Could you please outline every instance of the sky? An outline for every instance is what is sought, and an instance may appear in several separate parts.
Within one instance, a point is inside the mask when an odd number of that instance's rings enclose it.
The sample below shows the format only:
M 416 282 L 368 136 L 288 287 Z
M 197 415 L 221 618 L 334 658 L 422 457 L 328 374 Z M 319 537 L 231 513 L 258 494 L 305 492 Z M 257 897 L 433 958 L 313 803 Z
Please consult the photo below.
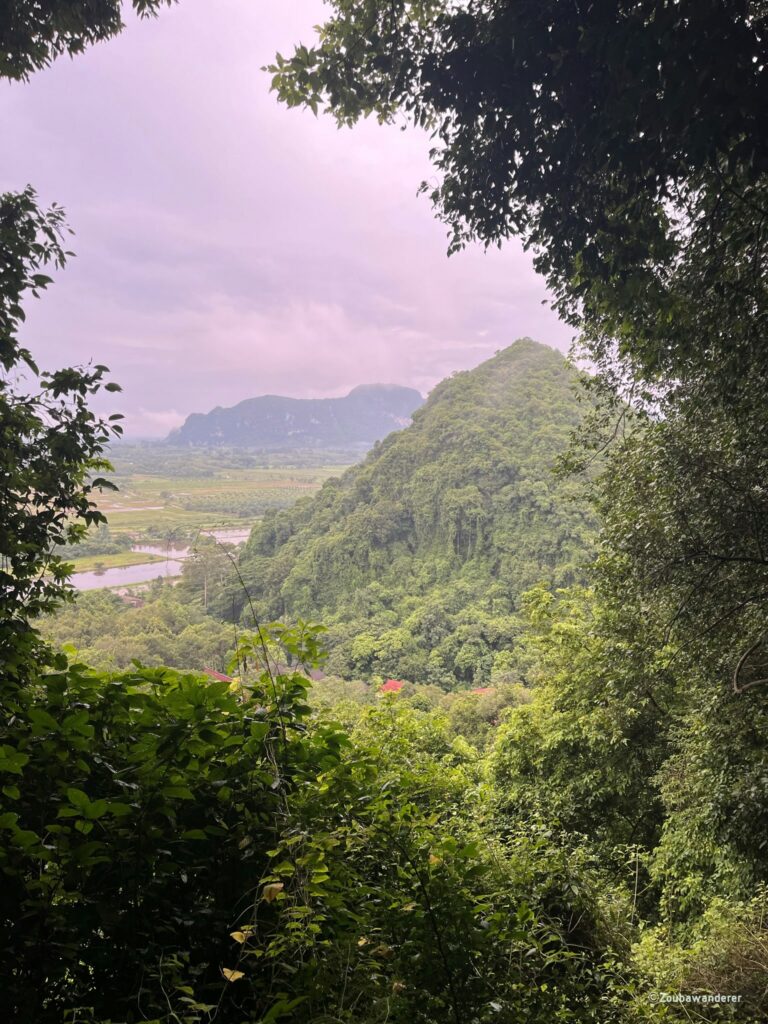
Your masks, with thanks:
M 299 42 L 309 44 L 326 8 L 320 0 L 185 0 L 149 21 L 128 14 L 125 33 L 74 58 L 63 57 L 25 82 L 0 87 L 0 115 L 4 127 L 0 190 L 35 185 L 43 202 L 65 206 L 76 256 L 40 300 L 30 307 L 23 341 L 45 368 L 89 362 L 106 363 L 124 392 L 96 400 L 99 412 L 123 412 L 128 439 L 164 435 L 190 414 L 266 393 L 306 397 L 342 396 L 357 384 L 380 382 L 414 386 L 424 393 L 453 371 L 471 368 L 523 335 L 566 350 L 573 332 L 549 309 L 546 289 L 517 241 L 485 253 L 479 245 L 447 258 L 447 228 L 437 220 L 427 197 L 416 195 L 421 181 L 436 182 L 424 133 L 367 121 L 351 129 L 338 129 L 330 117 L 280 106 L 261 67 Z

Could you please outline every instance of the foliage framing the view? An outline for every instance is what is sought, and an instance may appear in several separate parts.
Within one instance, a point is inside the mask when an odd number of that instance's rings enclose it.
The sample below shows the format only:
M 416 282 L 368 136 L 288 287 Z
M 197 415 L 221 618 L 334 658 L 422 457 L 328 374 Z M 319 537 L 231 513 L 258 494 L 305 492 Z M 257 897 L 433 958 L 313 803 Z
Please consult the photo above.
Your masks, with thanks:
M 384 694 L 356 719 L 351 737 L 307 709 L 305 669 L 318 662 L 317 629 L 275 627 L 241 638 L 233 684 L 165 669 L 101 676 L 60 656 L 46 673 L 31 657 L 7 659 L 0 730 L 3 1005 L 9 1019 L 99 1021 L 335 1021 L 450 1024 L 667 1021 L 689 1017 L 686 1005 L 657 1005 L 663 994 L 738 993 L 738 1003 L 695 1007 L 706 1020 L 764 1021 L 768 954 L 765 850 L 768 729 L 764 704 L 765 254 L 764 2 L 585 5 L 344 1 L 324 29 L 318 52 L 302 48 L 275 69 L 277 88 L 290 103 L 328 101 L 343 121 L 373 110 L 386 120 L 402 108 L 439 132 L 444 179 L 435 196 L 462 242 L 473 233 L 490 242 L 519 231 L 538 253 L 563 311 L 581 325 L 624 425 L 626 396 L 641 414 L 611 434 L 597 494 L 603 541 L 591 588 L 538 586 L 521 596 L 514 655 L 536 687 L 532 701 L 504 711 L 484 759 L 463 735 L 450 736 L 426 692 Z M 14 4 L 3 24 L 25 28 L 3 46 L 3 74 L 19 75 L 120 28 L 116 4 Z M 45 226 L 29 193 L 31 221 L 13 220 L 3 242 L 14 260 Z M 60 501 L 78 516 L 88 446 L 75 451 Z M 22 634 L 55 593 L 7 604 Z M 9 514 L 34 519 L 34 483 L 16 490 Z M 6 323 L 18 321 L 24 274 L 10 278 Z M 96 378 L 74 385 L 75 406 L 98 384 Z M 23 587 L 24 557 L 8 578 Z M 483 659 L 470 645 L 465 666 Z
M 619 2 L 612 4 L 519 3 L 515 0 L 466 0 L 457 4 L 423 0 L 395 0 L 391 3 L 335 2 L 314 46 L 301 46 L 270 68 L 278 96 L 289 105 L 323 106 L 343 125 L 371 114 L 388 123 L 400 117 L 431 132 L 440 184 L 427 190 L 452 232 L 452 249 L 476 238 L 489 245 L 519 234 L 534 251 L 536 266 L 546 276 L 562 315 L 589 333 L 593 350 L 604 355 L 615 338 L 623 355 L 651 378 L 691 373 L 718 358 L 721 388 L 738 381 L 761 337 L 755 330 L 756 304 L 765 309 L 765 252 L 761 214 L 766 201 L 766 4 L 761 2 L 706 0 Z
M 25 0 L 6 0 L 0 7 L 0 78 L 25 79 L 33 72 L 45 67 L 58 56 L 66 53 L 73 56 L 83 52 L 88 46 L 119 34 L 124 27 L 121 0 L 90 0 L 84 3 L 71 0 L 46 0 L 42 3 Z M 176 0 L 131 0 L 132 8 L 142 17 L 153 16 L 164 6 L 170 6 Z
M 72 368 L 40 374 L 29 352 L 19 344 L 18 331 L 25 318 L 22 304 L 27 294 L 36 298 L 51 280 L 44 271 L 48 265 L 63 267 L 67 254 L 62 245 L 64 225 L 61 209 L 40 212 L 34 192 L 29 188 L 22 193 L 0 195 L 0 433 L 2 438 L 0 465 L 3 481 L 0 497 L 0 649 L 6 673 L 15 674 L 28 656 L 28 622 L 53 607 L 68 593 L 67 566 L 60 549 L 83 535 L 88 526 L 105 520 L 93 501 L 93 490 L 108 484 L 92 472 L 108 466 L 99 456 L 110 437 L 120 432 L 117 413 L 104 423 L 89 410 L 88 398 L 101 388 L 106 367 Z M 36 390 L 27 391 L 29 377 L 37 383 Z M 105 390 L 117 390 L 117 385 L 108 383 Z

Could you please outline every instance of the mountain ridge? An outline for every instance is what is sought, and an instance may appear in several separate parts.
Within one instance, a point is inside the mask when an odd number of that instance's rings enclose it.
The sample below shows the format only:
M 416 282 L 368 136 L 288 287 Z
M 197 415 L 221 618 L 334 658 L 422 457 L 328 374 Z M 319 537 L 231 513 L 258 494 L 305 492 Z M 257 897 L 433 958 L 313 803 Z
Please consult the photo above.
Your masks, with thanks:
M 269 450 L 333 447 L 367 448 L 393 431 L 407 426 L 414 411 L 424 403 L 423 396 L 415 389 L 393 384 L 356 385 L 345 397 L 305 399 L 269 394 L 244 400 L 231 407 L 218 406 L 207 413 L 192 413 L 181 427 L 171 432 L 166 439 L 167 444 L 245 447 Z

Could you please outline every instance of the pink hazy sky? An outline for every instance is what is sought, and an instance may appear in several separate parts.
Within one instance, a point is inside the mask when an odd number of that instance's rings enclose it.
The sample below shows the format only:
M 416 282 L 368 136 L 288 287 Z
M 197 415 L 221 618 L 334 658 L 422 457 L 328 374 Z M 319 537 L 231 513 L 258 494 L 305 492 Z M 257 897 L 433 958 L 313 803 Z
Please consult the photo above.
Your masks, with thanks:
M 0 190 L 35 185 L 43 201 L 63 204 L 75 233 L 71 247 L 78 254 L 44 297 L 30 309 L 24 340 L 47 368 L 92 360 L 106 363 L 125 391 L 99 400 L 99 410 L 125 412 L 128 437 L 163 435 L 189 414 L 268 392 L 307 397 L 340 395 L 359 383 L 396 382 L 426 391 L 453 371 L 472 367 L 518 337 L 526 335 L 566 350 L 572 333 L 549 309 L 546 290 L 517 241 L 487 253 L 477 246 L 448 259 L 446 231 L 417 189 L 422 179 L 434 180 L 424 134 L 369 122 L 340 131 L 330 118 L 279 106 L 261 67 L 299 42 L 309 43 L 326 5 L 316 0 L 184 0 L 154 20 L 140 21 L 130 14 L 122 36 L 36 74 L 29 82 L 1 86 L 0 97 L 4 149 Z

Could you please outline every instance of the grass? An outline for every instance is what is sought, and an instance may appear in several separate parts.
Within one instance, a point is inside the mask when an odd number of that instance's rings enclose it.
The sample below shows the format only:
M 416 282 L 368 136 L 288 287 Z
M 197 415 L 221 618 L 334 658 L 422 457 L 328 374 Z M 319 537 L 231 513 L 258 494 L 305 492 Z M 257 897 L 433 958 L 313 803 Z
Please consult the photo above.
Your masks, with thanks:
M 118 510 L 112 509 L 100 502 L 99 508 L 107 514 L 110 531 L 115 534 L 126 533 L 133 535 L 144 534 L 150 531 L 172 534 L 174 530 L 179 530 L 188 535 L 203 530 L 222 528 L 247 528 L 255 521 L 224 514 L 190 512 L 169 506 L 158 510 L 140 510 L 136 509 Z

